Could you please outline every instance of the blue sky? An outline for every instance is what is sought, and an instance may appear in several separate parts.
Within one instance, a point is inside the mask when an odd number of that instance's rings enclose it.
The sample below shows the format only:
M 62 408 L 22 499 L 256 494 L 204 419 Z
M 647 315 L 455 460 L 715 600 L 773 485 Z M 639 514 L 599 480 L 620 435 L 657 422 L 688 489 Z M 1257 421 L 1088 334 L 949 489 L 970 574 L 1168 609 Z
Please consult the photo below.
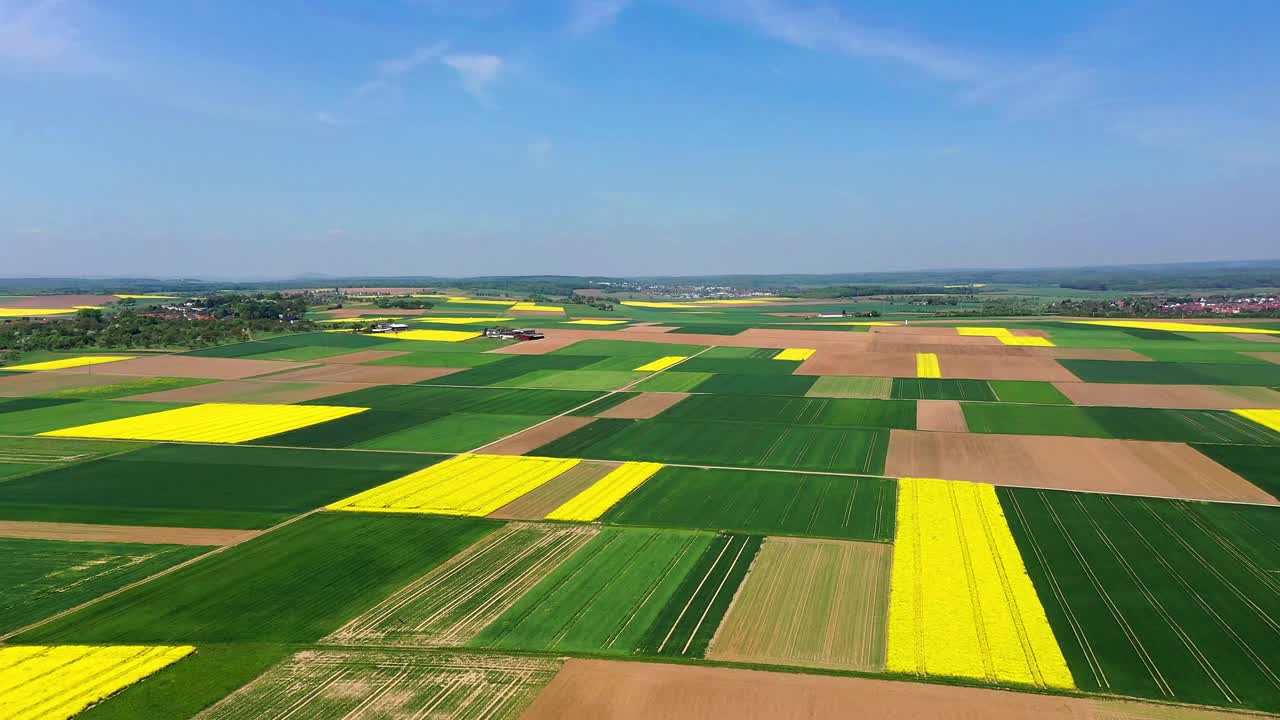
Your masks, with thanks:
M 684 274 L 730 272 L 842 272 L 951 267 L 1003 267 L 1280 257 L 1280 6 L 1272 0 L 1011 2 L 748 0 L 380 0 L 369 2 L 194 0 L 0 0 L 0 274 L 257 277 L 301 274 Z

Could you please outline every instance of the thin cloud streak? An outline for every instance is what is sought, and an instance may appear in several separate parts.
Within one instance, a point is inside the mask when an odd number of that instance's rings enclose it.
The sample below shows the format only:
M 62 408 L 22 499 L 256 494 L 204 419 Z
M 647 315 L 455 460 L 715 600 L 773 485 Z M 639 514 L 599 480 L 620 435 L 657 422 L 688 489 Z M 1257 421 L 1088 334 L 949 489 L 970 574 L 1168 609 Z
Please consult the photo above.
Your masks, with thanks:
M 573 15 L 567 29 L 570 34 L 582 36 L 593 33 L 614 23 L 618 17 L 626 8 L 630 4 L 630 0 L 576 0 Z
M 442 58 L 442 62 L 453 69 L 459 74 L 464 88 L 478 100 L 485 103 L 490 102 L 489 89 L 492 84 L 497 81 L 505 66 L 503 58 L 490 54 L 450 54 Z

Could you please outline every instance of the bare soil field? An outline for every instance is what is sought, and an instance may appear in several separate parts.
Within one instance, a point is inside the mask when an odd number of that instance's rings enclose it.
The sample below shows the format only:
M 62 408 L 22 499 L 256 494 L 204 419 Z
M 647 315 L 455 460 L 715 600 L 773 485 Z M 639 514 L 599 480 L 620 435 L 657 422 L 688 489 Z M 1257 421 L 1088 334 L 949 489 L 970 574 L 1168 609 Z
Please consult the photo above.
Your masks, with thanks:
M 0 302 L 0 307 L 27 309 L 64 309 L 79 306 L 94 306 L 114 302 L 120 299 L 114 295 L 38 295 L 10 301 Z
M 606 418 L 637 419 L 645 419 L 655 417 L 690 396 L 686 393 L 646 392 L 642 393 L 600 413 L 595 417 Z
M 1047 357 L 1058 359 L 1069 359 L 1152 362 L 1150 358 L 1130 349 L 1106 348 L 1069 348 L 1061 347 L 1045 348 L 1027 347 L 1030 356 Z
M 588 331 L 562 330 L 554 330 L 545 338 L 541 340 L 519 342 L 486 352 L 497 354 L 530 355 L 539 355 L 546 354 L 571 345 L 581 340 L 599 336 L 607 333 L 599 333 L 582 337 L 578 334 Z
M 872 720 L 1093 720 L 1091 700 L 973 688 L 871 679 L 781 673 L 725 668 L 599 660 L 570 659 L 521 717 L 525 720 L 560 720 L 564 718 L 591 718 L 595 720 L 846 720 L 853 718 Z
M 443 377 L 463 370 L 456 368 L 380 365 L 355 365 L 338 363 L 320 365 L 272 376 L 271 380 L 275 382 L 359 383 L 379 385 L 384 384 L 414 384 L 420 381 Z
M 1280 352 L 1247 352 L 1242 354 L 1268 361 L 1273 363 L 1280 364 Z
M 489 518 L 508 519 L 540 520 L 617 468 L 621 464 L 595 461 L 583 461 L 569 470 L 490 514 Z
M 169 527 L 155 527 L 44 522 L 12 521 L 0 521 L 0 537 L 55 540 L 185 545 L 200 546 L 218 546 L 239 543 L 258 535 L 259 531 Z
M 328 318 L 337 319 L 358 318 L 363 315 L 369 315 L 373 313 L 388 316 L 415 316 L 422 315 L 426 312 L 422 310 L 393 308 L 379 308 L 374 306 L 360 308 L 352 307 L 322 312 Z
M 228 380 L 209 384 L 130 396 L 124 399 L 132 401 L 181 402 L 207 403 L 214 402 L 261 404 L 291 404 L 374 387 L 374 384 L 342 383 L 313 383 L 246 380 Z
M 1079 380 L 1073 374 L 1055 360 L 1047 358 L 1021 357 L 973 356 L 952 354 L 940 349 L 938 355 L 943 378 L 961 378 L 995 380 L 1035 380 L 1055 382 L 1070 382 Z
M 0 397 L 22 397 L 75 388 L 113 384 L 121 382 L 123 378 L 116 376 L 82 372 L 71 373 L 49 372 L 30 372 L 0 377 Z
M 566 416 L 557 417 L 485 446 L 477 451 L 490 454 L 513 455 L 522 455 L 568 434 L 595 421 L 594 417 Z
M 1174 443 L 1064 437 L 947 433 L 892 430 L 885 472 L 887 476 L 935 478 L 981 482 L 1000 485 L 1204 500 L 1230 501 L 1280 505 L 1279 501 L 1185 444 Z
M 918 335 L 894 335 L 883 333 L 871 333 L 871 347 L 875 348 L 881 345 L 898 346 L 907 346 L 919 349 L 919 346 L 931 346 L 925 350 L 938 351 L 942 346 L 957 347 L 1010 347 L 1003 344 L 996 338 L 988 336 L 961 336 L 953 334 L 945 335 L 922 334 Z
M 967 421 L 959 401 L 949 400 L 917 400 L 917 429 L 923 431 L 946 432 L 968 432 Z
M 708 659 L 858 670 L 878 670 L 884 667 L 885 657 L 892 547 L 888 544 L 771 537 L 766 540 L 757 559 L 706 653 Z
M 324 363 L 351 364 L 360 364 L 405 355 L 409 353 L 401 351 L 364 350 L 345 354 L 324 358 Z
M 158 355 L 110 363 L 110 374 L 118 376 L 169 377 L 216 379 L 239 379 L 271 373 L 309 367 L 310 363 L 280 361 L 171 355 Z M 69 373 L 69 370 L 55 370 L 51 373 Z M 108 374 L 104 365 L 101 374 Z M 115 382 L 121 381 L 118 377 Z
M 1265 334 L 1241 333 L 1230 333 L 1229 336 L 1234 338 L 1266 343 L 1280 343 L 1280 336 Z
M 998 344 L 968 344 L 952 343 L 931 345 L 923 348 L 921 344 L 901 343 L 895 339 L 891 341 L 875 340 L 868 349 L 875 352 L 888 353 L 911 353 L 923 351 L 954 355 L 994 357 L 1034 357 L 1033 353 L 1028 352 L 1031 348 L 1020 346 L 1010 346 Z
M 1198 386 L 1188 385 L 1155 385 L 1100 383 L 1063 383 L 1053 384 L 1076 405 L 1190 409 L 1211 409 L 1228 410 L 1246 407 L 1253 408 L 1280 408 L 1280 393 L 1266 388 Z
M 793 374 L 800 375 L 848 376 L 905 377 L 916 377 L 917 362 L 915 353 L 882 353 L 821 351 L 803 362 Z

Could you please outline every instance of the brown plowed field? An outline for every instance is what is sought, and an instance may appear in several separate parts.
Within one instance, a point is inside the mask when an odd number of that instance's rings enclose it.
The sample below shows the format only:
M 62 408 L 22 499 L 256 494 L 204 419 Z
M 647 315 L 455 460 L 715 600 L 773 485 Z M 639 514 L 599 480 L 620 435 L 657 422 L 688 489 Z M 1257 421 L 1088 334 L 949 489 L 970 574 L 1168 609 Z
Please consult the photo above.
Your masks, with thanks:
M 120 299 L 114 295 L 42 295 L 0 302 L 0 307 L 30 309 L 59 309 L 72 308 L 78 306 L 95 306 L 115 302 Z
M 324 363 L 353 364 L 360 364 L 409 354 L 407 352 L 399 351 L 365 350 L 324 358 Z
M 513 455 L 522 455 L 568 434 L 595 421 L 594 417 L 566 416 L 554 418 L 505 438 L 496 441 L 476 451 L 490 454 Z
M 967 421 L 959 401 L 947 400 L 917 400 L 917 429 L 923 431 L 948 432 L 968 432 Z
M 412 366 L 334 364 L 332 365 L 320 365 L 272 376 L 271 381 L 282 382 L 357 383 L 372 384 L 413 384 L 425 380 L 442 377 L 462 371 L 458 368 L 420 367 Z
M 1065 348 L 1061 347 L 1045 348 L 1028 347 L 1029 355 L 1059 359 L 1068 359 L 1151 362 L 1150 358 L 1130 349 L 1086 348 Z
M 258 535 L 259 531 L 169 527 L 151 527 L 116 525 L 14 521 L 0 521 L 0 537 L 55 540 L 187 545 L 202 546 L 218 546 L 239 543 Z
M 917 351 L 939 351 L 946 347 L 1009 347 L 1002 344 L 997 338 L 986 336 L 961 336 L 953 334 L 947 335 L 905 335 L 871 334 L 871 347 L 875 348 L 881 345 L 894 346 L 907 346 L 913 348 Z
M 244 380 L 229 380 L 209 384 L 130 396 L 124 399 L 133 401 L 180 402 L 207 403 L 211 402 L 273 404 L 291 404 L 374 387 L 372 384 L 343 383 L 311 383 Z
M 1074 698 L 888 680 L 781 673 L 713 667 L 601 660 L 570 659 L 522 716 L 520 720 L 562 720 L 566 718 L 590 718 L 594 720 L 1030 720 L 1093 720 L 1090 701 Z
M 706 657 L 717 660 L 860 670 L 878 670 L 884 667 L 892 548 L 889 544 L 769 537 L 710 646 Z
M 917 325 L 915 326 L 873 326 L 869 328 L 869 332 L 876 334 L 915 336 L 940 336 L 959 337 L 954 327 L 932 326 L 925 326 Z
M 547 338 L 540 340 L 519 342 L 486 352 L 497 354 L 530 355 L 542 355 L 566 347 L 586 338 L 581 337 L 577 334 L 584 331 L 546 330 Z
M 601 418 L 644 419 L 655 417 L 688 397 L 688 393 L 645 392 L 635 396 L 619 404 L 600 413 L 596 416 Z
M 1065 437 L 946 433 L 892 430 L 885 475 L 896 477 L 919 477 L 982 482 L 1001 485 L 1191 499 L 1248 502 L 1280 506 L 1278 500 L 1186 445 L 1178 443 Z
M 1280 343 L 1280 336 L 1265 334 L 1239 333 L 1230 333 L 1229 336 L 1234 338 L 1266 343 Z
M 917 362 L 915 353 L 826 352 L 819 352 L 803 362 L 793 374 L 800 375 L 897 377 L 916 377 Z
M 281 361 L 171 355 L 159 355 L 110 363 L 109 373 L 115 375 L 154 377 L 158 376 L 215 379 L 239 379 L 271 373 L 311 367 L 312 363 Z M 105 365 L 97 372 L 107 373 L 108 369 Z M 67 371 L 56 370 L 51 372 L 63 373 Z
M 1188 385 L 1154 385 L 1099 383 L 1054 383 L 1056 387 L 1077 405 L 1141 407 L 1147 408 L 1206 409 L 1228 410 L 1242 408 L 1280 408 L 1280 393 L 1266 388 L 1200 386 Z
M 617 468 L 621 464 L 592 461 L 584 461 L 553 479 L 490 514 L 490 518 L 514 520 L 540 520 Z
M 991 345 L 967 345 L 952 343 L 944 346 L 940 345 L 924 347 L 918 344 L 906 344 L 893 341 L 883 341 L 877 340 L 871 344 L 869 350 L 876 352 L 889 353 L 905 353 L 926 352 L 945 353 L 949 355 L 979 356 L 990 357 L 1034 357 L 1033 353 L 1027 352 L 1030 348 L 1021 346 Z
M 1046 358 L 1022 357 L 973 356 L 951 354 L 942 349 L 938 353 L 943 378 L 958 378 L 996 380 L 1035 380 L 1055 382 L 1060 381 L 1069 382 L 1079 380 L 1064 367 L 1054 360 Z
M 83 372 L 83 367 L 81 372 L 72 373 L 52 372 L 29 372 L 0 377 L 0 397 L 21 397 L 52 392 L 65 389 L 112 384 L 123 382 L 129 379 L 116 376 Z
M 1247 352 L 1242 354 L 1268 361 L 1273 363 L 1280 364 L 1280 352 Z

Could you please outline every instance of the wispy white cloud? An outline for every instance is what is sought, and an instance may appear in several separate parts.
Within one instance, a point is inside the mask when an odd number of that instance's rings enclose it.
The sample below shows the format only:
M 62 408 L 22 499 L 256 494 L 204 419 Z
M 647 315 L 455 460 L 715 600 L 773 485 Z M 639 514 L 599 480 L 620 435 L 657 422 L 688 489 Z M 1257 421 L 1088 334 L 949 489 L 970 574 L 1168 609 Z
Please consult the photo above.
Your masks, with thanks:
M 492 54 L 450 54 L 442 57 L 442 62 L 456 71 L 459 75 L 465 89 L 484 104 L 490 102 L 489 89 L 498 80 L 505 66 L 503 58 Z
M 424 65 L 440 58 L 447 49 L 447 43 L 440 42 L 416 48 L 406 55 L 386 60 L 379 64 L 377 77 L 362 85 L 356 91 L 356 95 L 365 95 L 389 88 L 406 76 Z
M 64 11 L 64 0 L 38 0 L 31 2 L 20 0 L 0 0 L 0 59 L 25 63 L 40 64 L 56 61 L 72 49 L 76 36 L 76 30 Z
M 577 35 L 583 35 L 592 33 L 613 23 L 626 7 L 630 4 L 630 0 L 575 0 L 572 17 L 568 26 L 568 32 Z

